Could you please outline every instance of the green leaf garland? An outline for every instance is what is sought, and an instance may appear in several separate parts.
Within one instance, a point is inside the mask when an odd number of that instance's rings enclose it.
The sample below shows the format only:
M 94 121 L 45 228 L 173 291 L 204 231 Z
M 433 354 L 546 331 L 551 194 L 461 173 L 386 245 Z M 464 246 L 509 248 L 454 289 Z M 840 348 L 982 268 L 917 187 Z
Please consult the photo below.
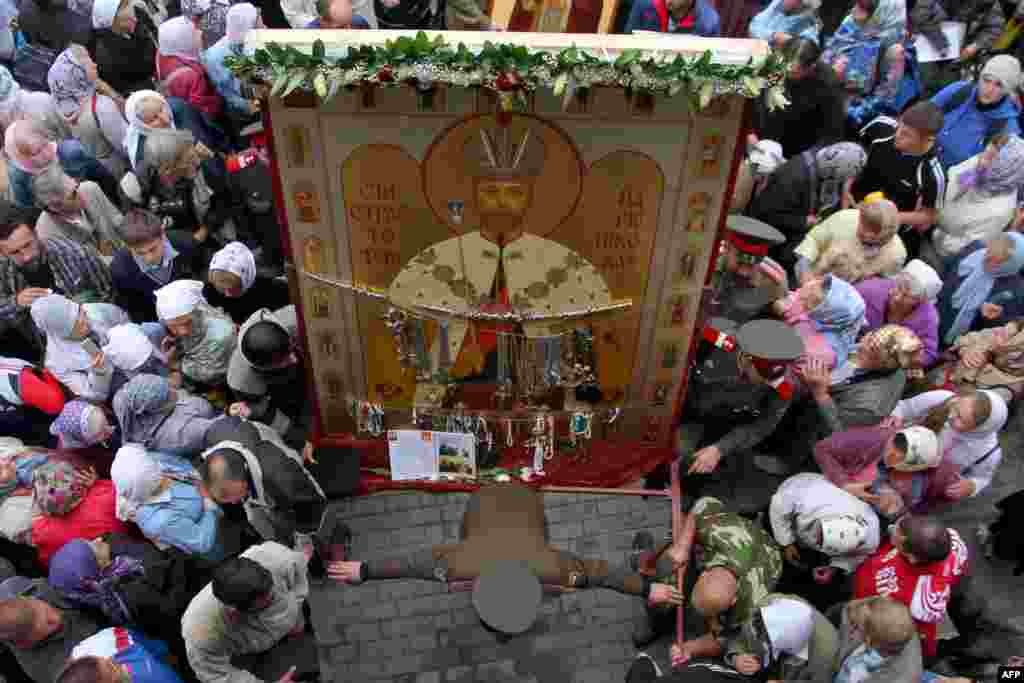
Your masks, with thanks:
M 625 88 L 631 91 L 672 96 L 683 93 L 693 105 L 703 108 L 717 95 L 738 94 L 753 98 L 768 90 L 768 105 L 774 108 L 787 104 L 781 88 L 788 65 L 783 57 L 774 51 L 760 64 L 727 65 L 715 63 L 710 50 L 695 58 L 672 53 L 625 49 L 614 60 L 573 46 L 556 53 L 535 50 L 519 45 L 486 42 L 476 55 L 463 42 L 453 47 L 439 35 L 432 40 L 422 31 L 414 37 L 404 36 L 380 46 L 349 46 L 345 57 L 328 58 L 323 40 L 316 39 L 309 54 L 294 47 L 270 43 L 249 55 L 229 55 L 225 63 L 239 79 L 271 84 L 271 95 L 283 97 L 297 90 L 312 90 L 325 102 L 342 89 L 369 85 L 390 86 L 409 84 L 424 88 L 440 85 L 468 88 L 479 87 L 499 92 L 505 102 L 521 101 L 527 92 L 545 88 L 560 97 L 568 88 L 573 92 L 596 86 Z

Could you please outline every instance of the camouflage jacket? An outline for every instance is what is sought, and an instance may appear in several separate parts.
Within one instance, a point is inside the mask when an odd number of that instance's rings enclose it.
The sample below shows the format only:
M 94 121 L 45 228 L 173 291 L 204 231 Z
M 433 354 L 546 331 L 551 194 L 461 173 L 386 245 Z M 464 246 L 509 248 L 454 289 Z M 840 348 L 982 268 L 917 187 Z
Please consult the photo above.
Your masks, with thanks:
M 740 625 L 751 617 L 755 610 L 775 588 L 783 569 L 783 562 L 780 548 L 766 531 L 759 525 L 735 513 L 726 512 L 722 502 L 714 498 L 705 497 L 696 502 L 693 509 L 696 525 L 695 543 L 703 548 L 703 557 L 697 569 L 701 571 L 720 566 L 729 569 L 738 579 L 737 598 L 734 606 L 722 620 L 726 637 Z

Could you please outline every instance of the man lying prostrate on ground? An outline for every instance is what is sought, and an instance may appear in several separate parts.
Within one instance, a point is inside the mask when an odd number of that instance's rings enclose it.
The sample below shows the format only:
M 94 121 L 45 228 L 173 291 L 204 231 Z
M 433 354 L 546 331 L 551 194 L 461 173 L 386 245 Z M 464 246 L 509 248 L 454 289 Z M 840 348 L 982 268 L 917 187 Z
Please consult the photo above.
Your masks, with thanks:
M 435 546 L 430 549 L 387 560 L 333 562 L 328 565 L 328 576 L 351 583 L 360 583 L 371 579 L 416 578 L 441 581 L 478 579 L 501 563 L 524 564 L 540 582 L 573 588 L 602 587 L 645 597 L 651 603 L 680 604 L 681 596 L 674 587 L 631 572 L 627 569 L 613 568 L 605 560 L 586 560 L 547 545 L 545 534 L 545 514 L 541 494 L 534 489 L 514 484 L 501 484 L 483 487 L 471 498 L 462 522 L 463 540 L 460 544 Z

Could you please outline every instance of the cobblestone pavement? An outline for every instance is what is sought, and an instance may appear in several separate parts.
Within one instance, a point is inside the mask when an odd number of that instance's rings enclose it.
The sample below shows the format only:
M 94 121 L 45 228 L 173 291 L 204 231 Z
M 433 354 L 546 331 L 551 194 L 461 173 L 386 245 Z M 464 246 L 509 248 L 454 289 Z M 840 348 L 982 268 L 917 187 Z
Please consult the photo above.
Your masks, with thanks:
M 369 582 L 355 587 L 325 582 L 314 585 L 310 600 L 320 653 L 323 682 L 467 683 L 481 681 L 536 683 L 621 683 L 636 651 L 631 640 L 635 622 L 645 617 L 641 600 L 605 589 L 588 589 L 560 596 L 545 596 L 537 626 L 530 633 L 505 642 L 481 626 L 471 606 L 469 592 L 450 593 L 444 583 L 410 580 Z M 377 558 L 459 540 L 459 526 L 469 494 L 396 493 L 342 500 L 343 516 L 352 528 L 354 558 Z M 625 563 L 636 530 L 647 529 L 659 539 L 667 534 L 671 516 L 669 499 L 585 494 L 545 494 L 551 545 L 589 557 Z M 973 546 L 977 524 L 994 520 L 994 502 L 1024 486 L 1024 416 L 1017 413 L 1004 433 L 1004 460 L 991 489 L 952 508 L 942 516 Z M 973 572 L 991 592 L 987 608 L 1000 624 L 1010 624 L 1024 632 L 1024 617 L 1014 594 L 1024 586 L 1024 577 L 1014 577 L 1008 564 L 972 555 Z M 650 651 L 659 659 L 665 657 L 667 645 L 664 641 Z
M 415 580 L 388 580 L 347 587 L 327 582 L 314 587 L 310 602 L 321 653 L 322 681 L 395 681 L 403 683 L 468 683 L 474 681 L 553 683 L 622 681 L 635 652 L 631 639 L 635 620 L 643 617 L 642 600 L 606 589 L 586 589 L 569 594 L 545 596 L 536 626 L 529 634 L 504 641 L 481 625 L 471 605 L 471 592 L 449 592 L 445 583 Z M 586 557 L 626 563 L 635 532 L 644 528 L 660 539 L 668 533 L 671 514 L 667 498 L 580 494 L 544 494 L 550 545 Z M 353 556 L 360 559 L 374 559 L 460 540 L 460 524 L 469 494 L 395 493 L 343 500 L 343 515 L 353 532 Z

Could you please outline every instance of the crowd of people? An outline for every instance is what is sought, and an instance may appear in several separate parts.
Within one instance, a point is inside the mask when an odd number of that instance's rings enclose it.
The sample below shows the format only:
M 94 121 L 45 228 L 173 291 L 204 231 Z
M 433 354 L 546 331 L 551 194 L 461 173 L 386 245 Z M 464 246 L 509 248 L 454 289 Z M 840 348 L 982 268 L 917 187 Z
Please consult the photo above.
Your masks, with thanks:
M 41 683 L 214 683 L 256 680 L 231 659 L 308 635 L 309 574 L 350 582 L 415 573 L 412 563 L 368 566 L 346 555 L 347 530 L 326 502 L 352 486 L 324 468 L 307 436 L 310 422 L 296 309 L 289 300 L 258 95 L 224 66 L 254 28 L 497 28 L 476 0 L 253 0 L 0 0 L 0 105 L 6 197 L 0 202 L 0 597 L 0 669 L 8 680 Z M 731 236 L 722 253 L 726 297 L 757 291 L 716 339 L 731 338 L 742 410 L 697 405 L 703 379 L 695 378 L 686 418 L 678 443 L 697 521 L 698 569 L 689 603 L 707 618 L 708 634 L 673 649 L 677 671 L 847 683 L 935 681 L 967 662 L 1006 662 L 1009 638 L 977 641 L 989 624 L 970 571 L 969 546 L 992 544 L 989 535 L 967 540 L 937 521 L 935 510 L 984 493 L 1003 459 L 999 437 L 1024 386 L 1024 145 L 1020 130 L 1021 65 L 1013 51 L 1015 8 L 993 0 L 849 0 L 823 6 L 815 0 L 637 0 L 619 9 L 622 29 L 763 38 L 792 59 L 784 87 L 791 106 L 774 112 L 758 100 L 732 200 Z M 633 575 L 604 571 L 589 582 L 644 595 L 652 605 L 651 629 L 638 642 L 657 636 L 658 613 L 679 603 L 670 575 L 680 548 L 637 541 Z M 699 489 L 729 476 L 739 457 L 786 478 L 766 506 L 739 514 Z M 799 343 L 791 354 L 756 349 L 742 324 L 767 317 Z M 914 41 L 921 37 L 948 53 L 945 19 L 967 25 L 960 54 L 919 65 Z M 962 633 L 954 645 L 937 638 L 937 624 L 949 615 Z M 654 661 L 640 658 L 630 680 L 657 676 Z

